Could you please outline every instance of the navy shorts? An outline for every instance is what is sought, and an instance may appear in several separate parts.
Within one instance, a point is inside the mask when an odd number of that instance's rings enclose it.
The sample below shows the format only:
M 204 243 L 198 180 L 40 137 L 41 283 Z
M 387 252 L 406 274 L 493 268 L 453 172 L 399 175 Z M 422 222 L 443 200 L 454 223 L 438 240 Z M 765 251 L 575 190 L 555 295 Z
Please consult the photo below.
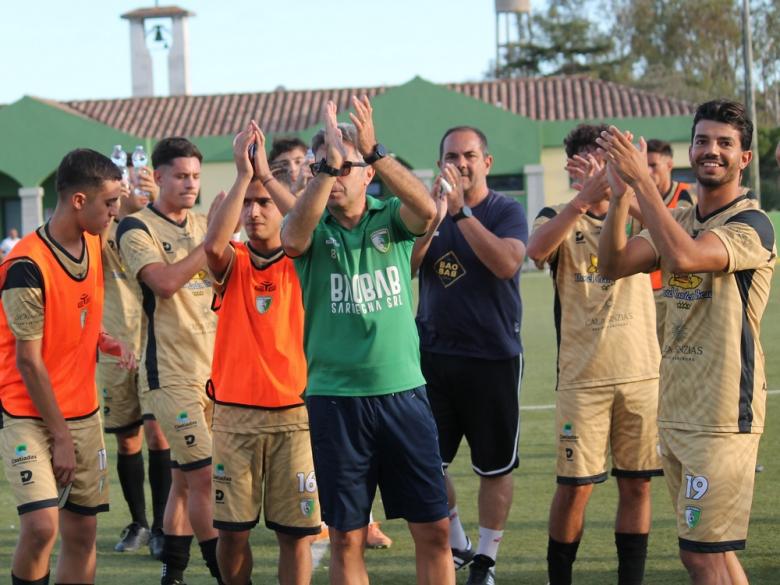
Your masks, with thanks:
M 421 364 L 438 430 L 441 456 L 446 467 L 452 463 L 464 435 L 470 447 L 472 468 L 478 475 L 491 477 L 509 474 L 519 465 L 518 446 L 520 424 L 519 409 L 519 390 L 522 368 L 522 356 L 501 360 L 491 360 L 422 352 Z
M 410 522 L 421 523 L 438 521 L 448 517 L 447 495 L 435 424 L 424 386 L 415 389 L 381 396 L 357 397 L 313 396 L 307 398 L 312 448 L 323 522 L 341 531 L 350 531 L 367 525 L 377 486 L 380 490 L 387 519 L 402 518 Z

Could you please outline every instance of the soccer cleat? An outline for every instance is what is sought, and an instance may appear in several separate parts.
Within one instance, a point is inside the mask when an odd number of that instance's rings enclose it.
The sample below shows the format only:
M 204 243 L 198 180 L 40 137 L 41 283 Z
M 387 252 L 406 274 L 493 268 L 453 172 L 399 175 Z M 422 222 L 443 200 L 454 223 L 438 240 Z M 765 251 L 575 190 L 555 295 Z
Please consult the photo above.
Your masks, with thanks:
M 459 549 L 453 548 L 451 549 L 455 568 L 456 571 L 463 568 L 473 561 L 475 554 L 470 540 L 467 536 L 467 545 L 465 549 Z
M 378 522 L 372 522 L 368 526 L 366 541 L 366 547 L 370 549 L 386 549 L 392 546 L 392 539 L 391 539 L 381 531 L 380 527 Z
M 133 552 L 137 550 L 148 543 L 150 538 L 150 532 L 148 528 L 144 527 L 137 523 L 133 522 L 124 528 L 121 534 L 119 542 L 115 545 L 114 550 L 117 552 Z
M 162 530 L 158 528 L 153 528 L 148 542 L 150 554 L 155 560 L 160 560 L 163 551 L 164 539 L 164 535 Z
M 495 585 L 495 561 L 486 555 L 478 554 L 475 555 L 471 564 L 469 577 L 465 585 Z

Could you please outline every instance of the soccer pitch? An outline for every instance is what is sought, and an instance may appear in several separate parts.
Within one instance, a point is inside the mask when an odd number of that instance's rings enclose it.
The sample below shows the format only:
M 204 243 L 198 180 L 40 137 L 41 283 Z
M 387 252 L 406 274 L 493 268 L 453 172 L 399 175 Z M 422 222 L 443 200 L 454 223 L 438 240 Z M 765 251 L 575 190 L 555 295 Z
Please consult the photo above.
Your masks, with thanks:
M 555 484 L 555 432 L 553 411 L 556 351 L 552 312 L 552 284 L 547 274 L 527 273 L 521 277 L 524 309 L 523 336 L 526 363 L 522 389 L 521 463 L 515 474 L 514 503 L 498 558 L 497 579 L 499 583 L 546 584 L 547 515 Z M 780 401 L 780 275 L 775 274 L 771 298 L 763 322 L 762 338 L 767 364 L 769 394 L 767 423 L 758 459 L 766 468 L 757 477 L 747 550 L 739 555 L 753 585 L 778 583 L 776 546 L 780 515 L 776 491 L 780 481 L 780 421 L 775 414 Z M 575 582 L 579 585 L 600 585 L 617 582 L 613 524 L 617 492 L 613 478 L 595 489 L 588 510 L 585 533 L 575 565 Z M 97 584 L 120 585 L 159 583 L 160 564 L 149 557 L 147 550 L 136 555 L 112 552 L 122 527 L 129 521 L 112 461 L 111 512 L 99 515 Z M 683 585 L 689 582 L 677 555 L 677 540 L 670 500 L 663 478 L 653 480 L 653 522 L 645 585 Z M 391 549 L 365 552 L 371 582 L 381 585 L 406 585 L 414 582 L 414 558 L 412 541 L 403 521 L 383 522 L 383 530 L 395 541 Z M 458 489 L 460 514 L 473 541 L 477 539 L 476 493 L 477 481 L 468 464 L 468 447 L 464 444 L 450 471 Z M 11 558 L 17 534 L 18 520 L 13 499 L 3 476 L 0 480 L 0 580 L 9 580 Z M 276 543 L 273 534 L 261 525 L 253 531 L 252 541 L 255 564 L 253 583 L 261 585 L 275 583 Z M 186 578 L 188 585 L 213 584 L 200 557 L 200 552 L 195 545 Z M 328 555 L 325 551 L 314 574 L 313 584 L 327 584 Z M 116 451 L 114 438 L 107 437 L 107 448 L 112 457 Z M 465 583 L 467 571 L 458 573 L 458 583 Z M 383 519 L 381 505 L 376 505 L 375 517 Z

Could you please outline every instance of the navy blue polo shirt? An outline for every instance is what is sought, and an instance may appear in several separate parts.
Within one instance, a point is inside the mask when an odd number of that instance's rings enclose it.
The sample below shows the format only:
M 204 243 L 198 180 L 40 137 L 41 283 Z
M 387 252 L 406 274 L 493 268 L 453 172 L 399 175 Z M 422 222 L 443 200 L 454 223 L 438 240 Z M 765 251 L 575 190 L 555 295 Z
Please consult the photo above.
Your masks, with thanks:
M 420 268 L 419 274 L 420 290 L 418 311 L 416 319 L 422 351 L 444 354 L 489 359 L 509 359 L 522 353 L 520 334 L 522 310 L 519 288 L 520 270 L 510 279 L 499 279 L 479 260 L 452 219 L 447 215 L 437 230 Z M 479 205 L 472 208 L 473 215 L 491 232 L 501 238 L 515 238 L 526 244 L 528 237 L 528 224 L 523 206 L 514 200 L 491 191 Z

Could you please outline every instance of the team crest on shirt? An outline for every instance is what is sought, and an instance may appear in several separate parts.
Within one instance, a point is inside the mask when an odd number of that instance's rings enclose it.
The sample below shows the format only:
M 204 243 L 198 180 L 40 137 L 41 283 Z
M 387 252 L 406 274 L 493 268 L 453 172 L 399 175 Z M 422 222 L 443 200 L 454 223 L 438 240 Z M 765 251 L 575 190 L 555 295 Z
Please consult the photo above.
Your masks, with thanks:
M 697 507 L 691 506 L 686 506 L 684 514 L 685 514 L 685 521 L 688 528 L 692 529 L 696 527 L 699 523 L 701 518 L 701 509 Z
M 451 250 L 434 262 L 434 271 L 441 281 L 445 288 L 449 287 L 466 274 L 466 270 L 454 253 Z
M 304 517 L 309 518 L 313 515 L 315 508 L 315 503 L 313 499 L 302 499 L 300 502 L 300 510 Z
M 388 228 L 382 228 L 370 234 L 370 239 L 374 247 L 380 252 L 384 254 L 388 253 L 391 248 L 391 242 Z
M 257 296 L 255 305 L 257 310 L 260 314 L 265 314 L 269 309 L 271 305 L 272 301 L 272 296 Z

